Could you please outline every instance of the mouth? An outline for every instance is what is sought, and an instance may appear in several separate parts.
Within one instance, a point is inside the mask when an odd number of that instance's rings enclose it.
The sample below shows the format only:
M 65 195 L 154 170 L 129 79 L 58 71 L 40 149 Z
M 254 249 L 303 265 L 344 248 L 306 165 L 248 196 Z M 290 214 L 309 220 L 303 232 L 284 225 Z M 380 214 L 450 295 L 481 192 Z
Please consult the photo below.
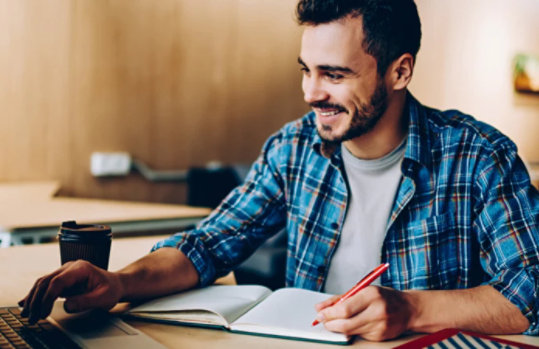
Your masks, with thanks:
M 341 113 L 342 114 L 346 112 L 346 111 L 341 108 L 314 108 L 315 111 L 318 115 L 319 121 L 323 124 L 333 123 L 339 119 Z
M 319 114 L 324 117 L 327 117 L 334 116 L 340 113 L 342 111 L 338 110 L 332 110 L 330 111 L 319 111 Z

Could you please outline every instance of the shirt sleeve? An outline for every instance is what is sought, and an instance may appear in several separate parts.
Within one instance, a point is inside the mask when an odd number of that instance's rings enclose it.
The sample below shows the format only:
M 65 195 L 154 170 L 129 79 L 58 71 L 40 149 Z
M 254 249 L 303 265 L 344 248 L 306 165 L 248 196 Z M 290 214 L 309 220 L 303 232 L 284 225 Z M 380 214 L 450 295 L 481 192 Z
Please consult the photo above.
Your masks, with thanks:
M 215 210 L 194 229 L 179 233 L 159 242 L 153 247 L 152 251 L 164 247 L 173 247 L 179 249 L 191 260 L 199 275 L 199 286 L 205 286 L 213 283 L 215 279 L 228 273 L 246 259 L 267 239 L 284 227 L 286 220 L 286 210 L 281 181 L 277 171 L 278 155 L 278 135 L 274 135 L 265 144 L 261 154 L 252 167 L 244 183 L 232 191 Z
M 474 209 L 477 215 L 474 225 L 478 235 L 481 251 L 481 263 L 492 278 L 485 283 L 491 285 L 516 306 L 529 321 L 530 325 L 524 334 L 539 335 L 539 299 L 538 295 L 539 283 L 539 235 L 537 225 L 539 213 L 539 195 L 536 189 L 531 185 L 528 173 L 513 144 L 508 141 L 495 150 L 489 149 L 488 154 L 479 161 L 479 174 L 475 182 L 475 194 Z

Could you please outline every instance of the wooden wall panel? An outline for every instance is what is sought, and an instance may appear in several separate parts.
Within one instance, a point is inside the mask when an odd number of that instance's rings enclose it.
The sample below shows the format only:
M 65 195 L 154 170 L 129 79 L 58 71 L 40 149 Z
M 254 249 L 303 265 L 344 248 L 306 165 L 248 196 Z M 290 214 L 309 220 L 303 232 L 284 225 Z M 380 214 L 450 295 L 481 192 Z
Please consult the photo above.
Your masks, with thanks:
M 188 0 L 57 0 L 44 2 L 29 0 L 0 0 L 0 21 L 5 29 L 0 34 L 0 74 L 4 83 L 0 85 L 0 180 L 60 179 L 65 195 L 173 202 L 184 202 L 186 190 L 182 184 L 150 184 L 137 175 L 119 179 L 94 179 L 89 172 L 90 153 L 94 151 L 127 151 L 155 169 L 188 168 L 216 160 L 226 163 L 250 163 L 255 159 L 264 140 L 284 123 L 298 117 L 307 110 L 302 100 L 299 71 L 296 60 L 299 50 L 300 30 L 293 20 L 294 0 L 281 1 L 263 0 L 192 1 Z
M 504 0 L 416 0 L 422 21 L 423 35 L 422 44 L 410 90 L 424 103 L 443 109 L 459 109 L 495 126 L 515 141 L 521 154 L 530 162 L 539 162 L 539 140 L 537 136 L 539 129 L 539 96 L 525 95 L 513 91 L 513 59 L 517 53 L 526 53 L 539 56 L 539 2 L 535 0 L 514 0 L 509 2 Z
M 56 174 L 58 165 L 69 155 L 69 138 L 57 137 L 68 130 L 67 125 L 69 90 L 68 52 L 69 42 L 70 8 L 68 3 L 64 1 L 37 2 L 23 1 L 0 1 L 0 22 L 3 28 L 0 32 L 0 74 L 2 83 L 0 83 L 0 176 L 4 179 L 14 180 L 19 178 L 38 179 Z
M 55 179 L 62 181 L 64 195 L 172 202 L 185 202 L 185 188 L 181 183 L 151 184 L 137 175 L 119 179 L 94 179 L 89 172 L 89 158 L 92 151 L 127 151 L 156 169 L 183 169 L 216 160 L 226 163 L 249 163 L 255 159 L 264 140 L 285 122 L 298 117 L 308 109 L 303 103 L 297 62 L 301 29 L 295 24 L 293 12 L 296 0 L 0 0 L 0 181 Z M 539 154 L 536 133 L 539 126 L 537 97 L 525 98 L 512 93 L 510 59 L 518 50 L 537 54 L 537 0 L 516 0 L 510 4 L 503 0 L 482 0 L 449 2 L 441 0 L 417 0 L 423 23 L 424 37 L 411 89 L 422 101 L 434 106 L 459 108 L 495 125 L 514 139 L 528 159 L 537 161 Z

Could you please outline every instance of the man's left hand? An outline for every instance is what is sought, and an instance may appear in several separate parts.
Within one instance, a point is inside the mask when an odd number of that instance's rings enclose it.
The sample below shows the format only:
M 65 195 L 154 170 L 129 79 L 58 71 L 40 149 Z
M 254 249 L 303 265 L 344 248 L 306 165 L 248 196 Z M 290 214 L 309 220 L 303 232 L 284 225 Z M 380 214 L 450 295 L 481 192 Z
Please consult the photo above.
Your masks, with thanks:
M 343 333 L 349 335 L 358 335 L 368 340 L 375 341 L 380 341 L 394 338 L 406 331 L 413 313 L 413 307 L 410 299 L 406 293 L 385 287 L 370 286 L 341 303 L 331 306 L 341 296 L 336 296 L 316 305 L 318 313 L 317 319 L 330 331 Z

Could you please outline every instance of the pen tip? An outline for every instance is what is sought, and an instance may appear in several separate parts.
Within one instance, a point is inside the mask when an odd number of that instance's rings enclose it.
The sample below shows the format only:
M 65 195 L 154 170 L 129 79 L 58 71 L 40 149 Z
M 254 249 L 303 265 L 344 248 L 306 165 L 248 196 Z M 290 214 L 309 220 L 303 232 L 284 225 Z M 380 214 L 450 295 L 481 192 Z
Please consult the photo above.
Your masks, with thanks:
M 319 321 L 318 320 L 314 320 L 312 323 L 312 325 L 313 327 L 319 324 Z

